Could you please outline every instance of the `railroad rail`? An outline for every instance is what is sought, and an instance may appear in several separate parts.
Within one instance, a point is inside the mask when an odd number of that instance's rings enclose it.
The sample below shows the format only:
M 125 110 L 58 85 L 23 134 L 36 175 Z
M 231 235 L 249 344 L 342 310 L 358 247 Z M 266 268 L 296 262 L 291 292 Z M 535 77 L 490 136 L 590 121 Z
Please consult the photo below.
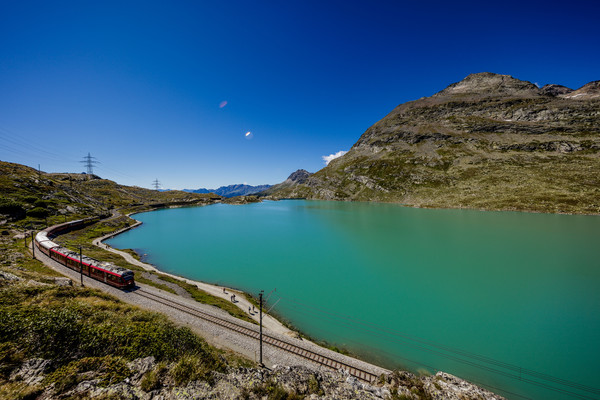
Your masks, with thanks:
M 372 373 L 320 354 L 297 345 L 271 336 L 267 334 L 263 333 L 263 342 L 270 345 L 334 370 L 338 370 L 342 369 L 348 372 L 352 376 L 362 381 L 370 383 L 374 381 L 378 376 Z M 226 319 L 215 316 L 190 306 L 141 289 L 130 292 L 138 295 L 188 314 L 202 319 L 227 329 L 255 339 L 259 341 L 259 332 Z

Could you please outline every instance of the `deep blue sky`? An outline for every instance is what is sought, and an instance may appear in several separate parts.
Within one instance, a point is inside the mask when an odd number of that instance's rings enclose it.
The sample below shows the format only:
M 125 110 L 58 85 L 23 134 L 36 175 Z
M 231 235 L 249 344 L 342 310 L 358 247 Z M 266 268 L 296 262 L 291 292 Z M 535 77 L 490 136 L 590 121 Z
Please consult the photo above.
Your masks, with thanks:
M 349 149 L 366 129 L 401 103 L 430 95 L 474 72 L 491 71 L 540 84 L 557 83 L 576 89 L 590 81 L 600 79 L 600 29 L 597 24 L 600 7 L 596 1 L 411 2 L 293 1 L 233 1 L 45 2 L 0 0 L 0 160 L 22 163 L 50 172 L 85 171 L 79 161 L 89 152 L 101 162 L 94 172 L 119 183 L 149 187 L 157 177 L 165 188 L 215 188 L 222 185 L 246 182 L 250 184 L 278 183 L 299 167 L 315 172 L 324 166 L 323 156 Z

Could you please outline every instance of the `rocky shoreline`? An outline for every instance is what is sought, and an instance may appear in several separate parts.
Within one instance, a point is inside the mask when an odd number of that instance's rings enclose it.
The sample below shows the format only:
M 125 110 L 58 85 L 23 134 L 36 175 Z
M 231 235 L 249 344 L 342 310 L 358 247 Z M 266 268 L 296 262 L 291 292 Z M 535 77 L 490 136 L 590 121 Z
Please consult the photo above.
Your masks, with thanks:
M 444 372 L 439 372 L 435 375 L 418 377 L 408 372 L 398 372 L 381 376 L 377 383 L 371 384 L 364 383 L 349 375 L 344 371 L 315 371 L 305 367 L 275 366 L 272 370 L 252 368 L 233 368 L 225 373 L 213 372 L 206 380 L 194 380 L 182 386 L 175 385 L 167 374 L 161 374 L 161 368 L 152 356 L 134 360 L 126 364 L 131 375 L 122 381 L 108 385 L 88 372 L 86 376 L 77 378 L 78 383 L 59 395 L 55 394 L 55 384 L 41 388 L 35 394 L 35 398 L 48 400 L 68 398 L 86 398 L 101 399 L 112 398 L 136 400 L 161 399 L 165 400 L 196 399 L 328 399 L 353 400 L 364 399 L 422 399 L 441 400 L 486 399 L 500 400 L 504 398 Z M 45 371 L 52 365 L 52 360 L 30 359 L 11 373 L 10 380 L 23 382 L 34 388 L 46 379 Z

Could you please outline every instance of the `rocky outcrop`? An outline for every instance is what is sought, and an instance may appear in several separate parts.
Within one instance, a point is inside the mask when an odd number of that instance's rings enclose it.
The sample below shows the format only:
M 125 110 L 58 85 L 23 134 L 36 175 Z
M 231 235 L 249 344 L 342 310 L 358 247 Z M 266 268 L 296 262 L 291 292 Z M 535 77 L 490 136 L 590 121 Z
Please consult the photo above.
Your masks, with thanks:
M 488 391 L 470 383 L 445 372 L 438 372 L 433 376 L 429 376 L 422 379 L 424 385 L 423 389 L 429 396 L 432 400 L 452 400 L 475 399 L 501 399 L 503 398 Z
M 251 368 L 235 368 L 226 373 L 214 373 L 205 380 L 191 381 L 184 385 L 176 385 L 165 375 L 148 385 L 148 377 L 159 376 L 166 367 L 159 365 L 153 357 L 147 357 L 128 362 L 129 375 L 119 382 L 113 382 L 109 385 L 94 377 L 93 373 L 82 373 L 71 378 L 74 385 L 61 393 L 54 384 L 38 387 L 37 394 L 48 400 L 66 398 L 111 398 L 115 396 L 124 399 L 162 399 L 166 400 L 211 398 L 216 399 L 242 399 L 291 398 L 355 400 L 406 399 L 426 399 L 443 400 L 481 399 L 502 400 L 502 397 L 449 374 L 440 372 L 433 376 L 418 377 L 408 372 L 395 372 L 389 375 L 382 375 L 377 382 L 365 383 L 349 375 L 344 371 L 316 371 L 303 367 L 275 366 L 272 370 Z M 10 381 L 22 381 L 30 385 L 41 385 L 51 373 L 52 364 L 49 360 L 33 359 L 25 362 L 10 375 Z
M 46 372 L 51 365 L 52 364 L 51 360 L 47 360 L 41 359 L 36 358 L 25 361 L 20 367 L 12 371 L 10 375 L 10 380 L 15 381 L 22 381 L 30 385 L 35 385 L 41 383 L 43 380 Z

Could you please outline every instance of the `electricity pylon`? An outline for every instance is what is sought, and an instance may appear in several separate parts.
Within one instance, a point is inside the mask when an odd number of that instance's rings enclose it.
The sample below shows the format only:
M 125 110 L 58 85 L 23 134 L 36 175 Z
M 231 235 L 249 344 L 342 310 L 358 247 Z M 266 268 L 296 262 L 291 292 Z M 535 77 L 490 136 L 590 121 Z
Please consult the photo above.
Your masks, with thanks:
M 79 162 L 83 164 L 86 166 L 88 175 L 92 175 L 93 173 L 93 165 L 101 163 L 95 159 L 97 158 L 91 156 L 89 152 L 88 151 L 88 155 L 84 157 L 82 161 Z

